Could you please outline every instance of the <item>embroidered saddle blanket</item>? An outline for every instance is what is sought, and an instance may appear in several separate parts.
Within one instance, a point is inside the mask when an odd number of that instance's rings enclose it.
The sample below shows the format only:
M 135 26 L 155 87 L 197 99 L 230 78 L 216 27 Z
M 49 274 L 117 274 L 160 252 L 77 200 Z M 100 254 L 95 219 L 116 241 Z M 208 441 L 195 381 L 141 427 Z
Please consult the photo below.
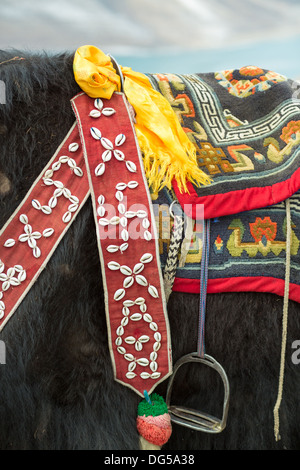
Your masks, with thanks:
M 297 96 L 297 84 L 281 75 L 249 65 L 238 70 L 227 70 L 220 72 L 185 76 L 181 75 L 159 74 L 149 76 L 153 87 L 161 92 L 168 100 L 177 114 L 183 128 L 196 147 L 199 166 L 213 178 L 213 184 L 199 188 L 188 182 L 189 193 L 180 193 L 175 181 L 172 190 L 164 189 L 157 194 L 152 194 L 159 234 L 159 246 L 162 268 L 165 266 L 170 237 L 169 207 L 173 200 L 178 200 L 186 216 L 191 217 L 195 222 L 193 235 L 184 266 L 177 269 L 173 290 L 185 292 L 199 293 L 200 264 L 202 251 L 202 230 L 201 217 L 211 219 L 210 256 L 207 293 L 252 291 L 257 292 L 269 292 L 284 295 L 286 232 L 285 199 L 290 197 L 292 226 L 290 299 L 300 302 L 300 190 L 300 101 Z

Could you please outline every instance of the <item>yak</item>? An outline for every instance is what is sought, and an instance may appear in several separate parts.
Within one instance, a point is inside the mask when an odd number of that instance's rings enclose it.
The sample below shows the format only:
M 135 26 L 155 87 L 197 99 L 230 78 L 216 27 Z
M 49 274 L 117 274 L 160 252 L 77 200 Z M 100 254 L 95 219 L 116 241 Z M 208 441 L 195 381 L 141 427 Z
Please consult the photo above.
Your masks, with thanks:
M 5 346 L 5 357 L 0 366 L 0 449 L 6 450 L 139 450 L 139 437 L 136 425 L 137 408 L 141 398 L 133 391 L 114 380 L 109 352 L 101 273 L 90 197 L 57 248 L 50 261 L 1 333 L 1 344 Z M 300 366 L 292 358 L 300 333 L 300 308 L 297 302 L 290 300 L 283 398 L 280 410 L 280 440 L 275 440 L 273 430 L 273 410 L 277 394 L 279 373 L 283 299 L 274 293 L 260 292 L 208 293 L 206 307 L 206 350 L 225 368 L 230 385 L 230 403 L 226 429 L 217 434 L 201 432 L 174 424 L 171 437 L 162 450 L 251 450 L 298 449 L 300 445 L 300 401 L 297 393 L 300 388 Z M 0 52 L 0 78 L 3 90 L 0 111 L 0 226 L 4 226 L 67 133 L 74 121 L 74 114 L 70 105 L 71 98 L 81 91 L 74 79 L 71 53 L 51 54 L 13 50 Z M 215 415 L 222 414 L 223 385 L 213 370 L 190 363 L 178 371 L 172 394 L 172 402 Z M 199 294 L 172 292 L 167 307 L 171 332 L 173 362 L 197 349 L 197 327 L 199 312 Z M 156 392 L 165 397 L 167 388 L 167 380 L 158 385 Z

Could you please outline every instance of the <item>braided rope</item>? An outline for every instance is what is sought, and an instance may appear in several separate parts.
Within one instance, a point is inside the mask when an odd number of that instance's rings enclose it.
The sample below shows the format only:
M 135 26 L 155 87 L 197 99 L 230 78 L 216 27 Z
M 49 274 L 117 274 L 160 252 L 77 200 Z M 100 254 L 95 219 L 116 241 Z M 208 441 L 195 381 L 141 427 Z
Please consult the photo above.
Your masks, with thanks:
M 285 279 L 284 300 L 283 307 L 282 330 L 282 337 L 281 354 L 280 367 L 279 380 L 277 400 L 276 401 L 273 412 L 274 414 L 274 428 L 275 440 L 277 441 L 281 439 L 279 432 L 279 410 L 282 398 L 283 390 L 284 373 L 285 365 L 285 359 L 287 336 L 288 309 L 289 295 L 290 269 L 291 238 L 291 220 L 290 205 L 290 201 L 288 198 L 286 201 L 286 220 L 287 224 L 286 245 L 286 264 Z
M 178 261 L 178 255 L 181 243 L 183 237 L 184 227 L 184 219 L 182 211 L 179 215 L 174 213 L 172 214 L 174 218 L 173 230 L 172 230 L 169 249 L 166 264 L 164 271 L 164 275 L 163 279 L 166 298 L 167 303 L 171 294 L 175 278 Z M 170 214 L 171 212 L 171 206 L 170 208 Z

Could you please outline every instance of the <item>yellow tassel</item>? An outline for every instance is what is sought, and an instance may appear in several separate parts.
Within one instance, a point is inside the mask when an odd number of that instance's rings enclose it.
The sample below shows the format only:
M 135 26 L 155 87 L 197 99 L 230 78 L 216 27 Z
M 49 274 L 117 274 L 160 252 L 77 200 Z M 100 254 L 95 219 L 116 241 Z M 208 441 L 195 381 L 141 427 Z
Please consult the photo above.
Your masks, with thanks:
M 176 115 L 168 101 L 159 93 L 153 89 L 147 77 L 127 67 L 121 67 L 124 78 L 124 92 L 129 102 L 133 107 L 136 113 L 136 119 L 135 128 L 139 144 L 144 156 L 144 166 L 147 179 L 154 192 L 165 186 L 171 189 L 171 182 L 175 177 L 180 191 L 187 191 L 187 180 L 199 186 L 208 184 L 212 181 L 197 165 L 196 151 L 194 146 L 190 141 L 181 127 Z M 109 56 L 105 55 L 102 51 L 93 46 L 83 46 L 76 50 L 73 63 L 75 80 L 87 95 L 94 98 L 110 98 L 114 91 L 120 91 L 120 79 L 114 69 Z

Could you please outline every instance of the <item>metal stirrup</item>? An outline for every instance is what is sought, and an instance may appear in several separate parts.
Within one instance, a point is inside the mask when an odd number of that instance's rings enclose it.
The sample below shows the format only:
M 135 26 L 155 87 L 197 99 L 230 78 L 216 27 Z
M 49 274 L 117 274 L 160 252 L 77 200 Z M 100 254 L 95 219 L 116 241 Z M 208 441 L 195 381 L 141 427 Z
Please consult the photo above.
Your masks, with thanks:
M 225 429 L 228 413 L 230 391 L 228 378 L 222 366 L 212 357 L 206 354 L 202 358 L 196 353 L 192 353 L 184 356 L 175 364 L 173 374 L 169 381 L 166 398 L 166 404 L 168 408 L 172 422 L 199 431 L 203 431 L 209 433 L 219 433 Z M 177 371 L 182 365 L 190 362 L 200 363 L 204 364 L 216 370 L 221 376 L 224 386 L 224 392 L 223 415 L 221 419 L 212 416 L 206 413 L 184 407 L 170 405 L 171 396 L 174 379 Z

